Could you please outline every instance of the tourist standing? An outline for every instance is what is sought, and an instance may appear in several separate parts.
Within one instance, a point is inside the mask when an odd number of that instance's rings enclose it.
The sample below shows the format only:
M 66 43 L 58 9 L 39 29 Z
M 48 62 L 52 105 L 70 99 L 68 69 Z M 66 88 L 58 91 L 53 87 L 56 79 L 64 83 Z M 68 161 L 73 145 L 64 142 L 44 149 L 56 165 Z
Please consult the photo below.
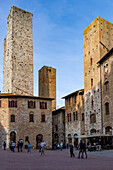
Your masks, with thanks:
M 83 160 L 83 143 L 81 139 L 79 146 L 79 152 L 78 159 L 80 159 L 80 155 Z M 82 155 L 81 156 L 81 154 L 82 154 Z
M 63 142 L 61 142 L 60 145 L 60 149 L 62 152 L 63 146 Z
M 45 140 L 42 140 L 41 145 L 41 157 L 43 153 L 44 156 L 45 154 L 45 152 L 44 152 L 46 144 L 44 141 Z
M 20 142 L 18 140 L 17 147 L 19 153 L 20 146 Z
M 27 148 L 28 146 L 28 151 L 26 152 L 31 152 L 30 147 L 30 142 L 28 140 Z
M 73 157 L 71 156 L 75 157 L 74 152 L 73 154 L 74 149 L 72 143 L 70 146 L 70 156 Z
M 6 149 L 6 142 L 4 140 L 3 145 L 5 151 Z
M 20 145 L 20 150 L 22 153 L 23 149 L 22 151 L 23 146 L 23 142 L 21 140 Z
M 85 141 L 83 141 L 83 153 L 85 153 L 86 158 L 87 158 L 86 145 Z

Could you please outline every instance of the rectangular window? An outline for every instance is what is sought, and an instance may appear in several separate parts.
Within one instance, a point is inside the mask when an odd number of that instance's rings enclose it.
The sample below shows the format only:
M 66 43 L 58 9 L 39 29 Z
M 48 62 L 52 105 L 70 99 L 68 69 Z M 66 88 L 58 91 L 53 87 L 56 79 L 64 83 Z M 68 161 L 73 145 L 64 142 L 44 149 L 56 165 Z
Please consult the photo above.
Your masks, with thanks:
M 0 101 L 0 108 L 1 106 L 1 99 Z
M 43 113 L 42 118 L 42 120 L 40 121 L 45 122 L 45 115 Z
M 10 100 L 8 106 L 11 107 L 17 107 L 17 100 Z
M 32 108 L 30 109 L 36 108 L 36 102 L 34 101 L 28 101 L 28 108 Z
M 29 122 L 34 122 L 34 115 L 32 114 L 30 114 Z
M 47 109 L 47 102 L 40 102 L 40 109 Z

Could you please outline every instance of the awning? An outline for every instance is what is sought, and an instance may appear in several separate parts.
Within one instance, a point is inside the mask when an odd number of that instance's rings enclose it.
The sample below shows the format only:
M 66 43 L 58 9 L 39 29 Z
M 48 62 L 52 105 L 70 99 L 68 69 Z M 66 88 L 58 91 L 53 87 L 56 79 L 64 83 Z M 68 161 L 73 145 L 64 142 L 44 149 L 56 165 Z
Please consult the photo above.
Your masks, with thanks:
M 76 136 L 76 138 L 88 138 L 101 137 L 113 137 L 113 135 L 105 134 L 95 134 L 93 135 L 84 135 Z

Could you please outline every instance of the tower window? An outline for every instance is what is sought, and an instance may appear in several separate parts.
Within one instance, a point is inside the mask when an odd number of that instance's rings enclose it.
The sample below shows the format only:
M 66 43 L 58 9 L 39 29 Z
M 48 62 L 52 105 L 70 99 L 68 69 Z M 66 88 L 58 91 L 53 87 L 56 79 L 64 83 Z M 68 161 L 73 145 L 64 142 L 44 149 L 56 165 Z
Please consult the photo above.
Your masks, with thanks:
M 92 65 L 92 57 L 90 60 L 90 64 Z
M 0 108 L 1 106 L 1 99 L 0 101 Z
M 106 115 L 109 115 L 109 103 L 107 103 L 109 102 L 105 103 L 105 111 Z
M 91 86 L 93 86 L 93 79 L 91 79 Z

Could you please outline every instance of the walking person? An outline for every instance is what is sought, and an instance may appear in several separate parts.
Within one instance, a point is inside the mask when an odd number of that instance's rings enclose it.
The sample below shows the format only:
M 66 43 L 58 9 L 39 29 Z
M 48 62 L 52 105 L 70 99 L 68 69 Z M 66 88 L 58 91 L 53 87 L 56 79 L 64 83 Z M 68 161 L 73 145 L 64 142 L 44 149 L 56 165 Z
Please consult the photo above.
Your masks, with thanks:
M 75 157 L 74 152 L 73 154 L 74 149 L 72 143 L 70 146 L 70 156 L 73 157 L 71 156 Z
M 6 142 L 4 140 L 3 145 L 5 151 L 6 149 Z
M 81 139 L 79 146 L 79 152 L 78 159 L 80 159 L 80 155 L 83 160 L 83 143 Z M 82 154 L 82 155 L 81 156 L 81 154 Z
M 85 153 L 86 158 L 87 158 L 86 145 L 85 141 L 83 141 L 83 153 Z
M 46 144 L 44 141 L 45 140 L 42 140 L 41 145 L 41 157 L 43 153 L 44 156 L 45 154 L 45 152 L 44 152 Z
M 31 152 L 30 147 L 30 142 L 28 140 L 27 148 L 28 146 L 28 151 L 26 152 Z
M 17 147 L 19 153 L 20 150 L 20 142 L 18 140 Z
M 12 148 L 12 152 L 14 152 L 15 144 L 16 143 L 12 141 L 11 148 Z

